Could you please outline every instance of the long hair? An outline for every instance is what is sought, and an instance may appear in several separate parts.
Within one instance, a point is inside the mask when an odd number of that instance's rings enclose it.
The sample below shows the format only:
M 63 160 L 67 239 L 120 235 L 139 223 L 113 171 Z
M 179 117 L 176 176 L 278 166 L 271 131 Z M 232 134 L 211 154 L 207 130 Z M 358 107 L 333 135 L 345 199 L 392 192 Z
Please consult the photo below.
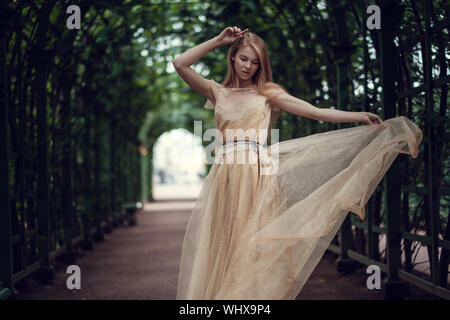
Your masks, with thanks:
M 237 75 L 233 66 L 233 62 L 231 58 L 235 56 L 238 50 L 243 47 L 249 46 L 255 50 L 258 56 L 260 63 L 258 69 L 252 77 L 252 84 L 256 86 L 258 94 L 266 97 L 269 104 L 273 104 L 273 102 L 277 96 L 276 91 L 270 89 L 280 89 L 286 92 L 288 91 L 280 85 L 273 82 L 272 74 L 267 49 L 265 43 L 260 37 L 253 33 L 247 31 L 243 37 L 235 41 L 228 51 L 227 58 L 227 62 L 228 70 L 226 78 L 222 85 L 228 88 L 234 88 L 238 85 Z M 268 134 L 268 142 L 271 138 L 271 130 L 281 114 L 281 110 L 278 108 L 271 108 L 270 117 L 270 122 Z

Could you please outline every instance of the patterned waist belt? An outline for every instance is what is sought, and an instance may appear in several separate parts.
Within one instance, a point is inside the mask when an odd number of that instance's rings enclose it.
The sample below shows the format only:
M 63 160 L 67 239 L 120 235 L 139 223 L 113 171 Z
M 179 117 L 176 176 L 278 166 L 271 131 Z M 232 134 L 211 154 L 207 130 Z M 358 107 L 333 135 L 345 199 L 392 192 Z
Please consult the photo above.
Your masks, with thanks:
M 232 144 L 240 142 L 244 142 L 260 145 L 258 141 L 252 140 L 248 140 L 245 139 L 241 140 L 234 140 L 225 142 L 221 145 Z
M 222 163 L 223 159 L 222 157 L 228 153 L 235 151 L 242 151 L 246 150 L 245 145 L 251 144 L 254 150 L 257 155 L 258 171 L 260 171 L 260 168 L 263 167 L 270 166 L 273 161 L 272 161 L 271 157 L 267 154 L 267 150 L 256 140 L 250 140 L 244 139 L 246 140 L 233 140 L 227 141 L 217 147 L 215 151 L 216 158 L 215 161 L 216 162 Z

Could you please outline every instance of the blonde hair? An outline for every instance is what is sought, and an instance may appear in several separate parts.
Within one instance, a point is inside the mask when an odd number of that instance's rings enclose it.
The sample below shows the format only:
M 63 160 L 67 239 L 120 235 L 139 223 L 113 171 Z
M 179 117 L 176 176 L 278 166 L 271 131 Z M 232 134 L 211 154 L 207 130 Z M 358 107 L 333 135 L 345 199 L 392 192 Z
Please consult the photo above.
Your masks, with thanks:
M 233 64 L 232 57 L 236 56 L 237 51 L 241 48 L 248 46 L 254 49 L 259 59 L 259 67 L 252 78 L 252 84 L 257 86 L 256 87 L 258 94 L 265 96 L 269 104 L 273 105 L 274 102 L 277 95 L 275 89 L 287 91 L 284 87 L 273 82 L 272 74 L 267 49 L 265 43 L 260 37 L 253 33 L 247 31 L 243 37 L 239 39 L 229 48 L 227 56 L 227 62 L 228 70 L 226 78 L 222 85 L 228 88 L 233 88 L 237 86 L 238 82 L 236 73 Z M 270 120 L 268 136 L 268 140 L 269 142 L 271 137 L 270 132 L 274 125 L 281 114 L 281 110 L 275 110 L 271 108 Z

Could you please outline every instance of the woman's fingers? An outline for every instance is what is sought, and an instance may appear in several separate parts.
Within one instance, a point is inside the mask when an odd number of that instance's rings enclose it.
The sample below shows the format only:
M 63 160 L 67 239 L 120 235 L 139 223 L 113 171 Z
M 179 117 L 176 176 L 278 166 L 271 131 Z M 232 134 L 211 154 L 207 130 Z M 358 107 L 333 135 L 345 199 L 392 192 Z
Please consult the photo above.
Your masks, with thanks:
M 248 29 L 241 31 L 241 29 L 235 26 L 231 27 L 228 27 L 224 30 L 232 32 L 230 36 L 235 39 L 238 38 L 242 38 L 244 34 L 248 32 Z M 228 37 L 228 34 L 227 35 Z
M 241 31 L 241 29 L 236 26 L 232 26 L 234 27 L 230 27 L 231 31 L 232 31 L 238 34 L 239 35 L 240 35 L 248 31 L 248 29 L 243 30 L 245 31 Z
M 382 121 L 379 117 L 379 116 L 376 115 L 375 118 L 376 116 L 375 121 L 375 123 L 380 124 L 382 123 Z
M 248 33 L 248 29 L 246 29 L 239 34 L 242 35 L 246 33 L 247 31 Z
M 367 117 L 368 115 L 368 123 L 372 125 L 381 124 L 382 124 L 382 121 L 378 115 L 368 112 L 370 113 L 366 113 Z
M 243 36 L 247 31 L 248 33 L 248 29 L 245 29 L 245 30 L 238 33 L 237 36 L 241 38 L 242 36 L 243 38 Z

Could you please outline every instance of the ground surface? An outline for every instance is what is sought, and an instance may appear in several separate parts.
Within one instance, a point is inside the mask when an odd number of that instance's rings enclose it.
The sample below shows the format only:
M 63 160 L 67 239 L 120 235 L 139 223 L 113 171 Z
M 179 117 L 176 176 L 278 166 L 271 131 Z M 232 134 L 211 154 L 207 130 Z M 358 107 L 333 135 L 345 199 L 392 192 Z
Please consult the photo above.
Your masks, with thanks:
M 75 263 L 81 268 L 81 290 L 70 290 L 65 286 L 68 276 L 65 265 L 57 266 L 54 285 L 40 285 L 32 278 L 27 279 L 24 286 L 18 289 L 16 297 L 20 300 L 75 299 L 81 300 L 114 299 L 132 300 L 161 299 L 168 300 L 175 299 L 179 264 L 184 233 L 193 204 L 192 201 L 164 201 L 148 205 L 137 214 L 137 226 L 124 226 L 114 229 L 112 233 L 106 234 L 103 242 L 95 243 L 92 251 L 78 251 L 78 258 Z M 344 275 L 337 273 L 334 263 L 338 256 L 327 251 L 296 300 L 323 300 L 327 299 L 338 300 L 384 300 L 384 283 L 380 290 L 369 290 L 366 286 L 367 275 L 364 268 L 359 269 L 352 274 Z M 438 300 L 440 299 L 411 285 L 411 293 L 407 300 Z

